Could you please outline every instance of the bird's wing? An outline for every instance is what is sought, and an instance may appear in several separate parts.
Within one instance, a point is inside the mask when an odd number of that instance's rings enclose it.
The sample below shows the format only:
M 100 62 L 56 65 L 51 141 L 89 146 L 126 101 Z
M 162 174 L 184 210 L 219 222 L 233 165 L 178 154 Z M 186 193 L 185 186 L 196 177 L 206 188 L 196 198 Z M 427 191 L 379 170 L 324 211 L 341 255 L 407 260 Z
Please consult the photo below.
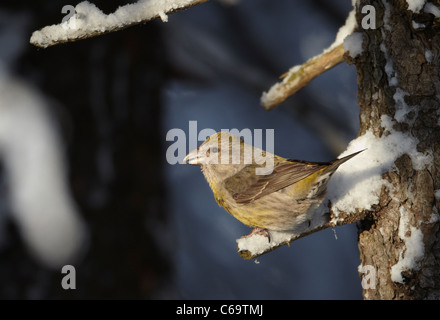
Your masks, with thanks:
M 293 184 L 303 179 L 317 171 L 326 167 L 330 164 L 328 163 L 317 163 L 293 160 L 284 160 L 275 164 L 272 173 L 267 175 L 255 175 L 255 169 L 259 166 L 255 165 L 248 165 L 237 174 L 225 180 L 225 187 L 237 203 L 241 204 L 245 204 L 255 200 Z

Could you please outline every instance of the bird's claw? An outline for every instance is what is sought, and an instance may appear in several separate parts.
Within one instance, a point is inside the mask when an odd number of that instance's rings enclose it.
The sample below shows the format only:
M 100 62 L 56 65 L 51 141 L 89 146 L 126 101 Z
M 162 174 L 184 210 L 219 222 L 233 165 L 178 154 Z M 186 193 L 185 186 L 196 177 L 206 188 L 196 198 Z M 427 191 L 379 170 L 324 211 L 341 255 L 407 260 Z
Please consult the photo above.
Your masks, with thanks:
M 246 238 L 250 237 L 254 235 L 260 235 L 265 236 L 268 240 L 269 244 L 271 240 L 269 231 L 267 229 L 259 227 L 254 227 L 248 235 L 244 235 L 240 238 Z

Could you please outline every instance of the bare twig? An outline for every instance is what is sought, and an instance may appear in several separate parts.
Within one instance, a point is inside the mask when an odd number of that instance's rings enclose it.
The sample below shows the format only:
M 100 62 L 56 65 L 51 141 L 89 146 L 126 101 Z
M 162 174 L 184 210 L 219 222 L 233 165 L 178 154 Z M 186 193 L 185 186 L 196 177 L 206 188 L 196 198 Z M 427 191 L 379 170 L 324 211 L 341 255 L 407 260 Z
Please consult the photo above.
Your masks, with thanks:
M 261 98 L 261 103 L 266 110 L 271 110 L 305 86 L 316 77 L 335 66 L 343 61 L 344 49 L 342 44 L 325 51 L 321 54 L 312 58 L 303 64 L 293 67 L 285 74 L 281 76 L 283 80 L 277 83 L 270 88 L 268 92 L 264 92 Z

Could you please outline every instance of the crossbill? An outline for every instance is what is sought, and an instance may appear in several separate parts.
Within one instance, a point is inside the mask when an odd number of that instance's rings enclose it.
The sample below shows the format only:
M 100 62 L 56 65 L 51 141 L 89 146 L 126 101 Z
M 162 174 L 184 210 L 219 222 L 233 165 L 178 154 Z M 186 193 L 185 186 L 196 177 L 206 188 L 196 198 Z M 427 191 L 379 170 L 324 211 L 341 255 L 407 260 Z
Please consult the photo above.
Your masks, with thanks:
M 258 233 L 265 235 L 270 239 L 268 230 L 284 231 L 295 230 L 295 227 L 307 221 L 310 215 L 324 199 L 328 181 L 339 166 L 359 153 L 354 153 L 346 157 L 329 162 L 312 162 L 288 159 L 275 155 L 245 143 L 241 138 L 226 132 L 218 132 L 209 137 L 196 149 L 190 152 L 183 161 L 192 165 L 200 165 L 203 173 L 212 190 L 217 203 L 233 216 L 246 225 L 254 228 L 250 234 Z

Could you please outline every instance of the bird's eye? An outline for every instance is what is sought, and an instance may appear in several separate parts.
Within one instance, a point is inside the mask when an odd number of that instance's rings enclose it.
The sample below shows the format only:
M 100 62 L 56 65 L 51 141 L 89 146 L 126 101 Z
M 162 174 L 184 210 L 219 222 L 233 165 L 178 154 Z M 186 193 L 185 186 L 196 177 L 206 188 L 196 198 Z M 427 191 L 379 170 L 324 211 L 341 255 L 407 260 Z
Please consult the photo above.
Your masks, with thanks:
M 217 153 L 218 152 L 218 148 L 216 147 L 214 147 L 210 149 L 212 153 Z

